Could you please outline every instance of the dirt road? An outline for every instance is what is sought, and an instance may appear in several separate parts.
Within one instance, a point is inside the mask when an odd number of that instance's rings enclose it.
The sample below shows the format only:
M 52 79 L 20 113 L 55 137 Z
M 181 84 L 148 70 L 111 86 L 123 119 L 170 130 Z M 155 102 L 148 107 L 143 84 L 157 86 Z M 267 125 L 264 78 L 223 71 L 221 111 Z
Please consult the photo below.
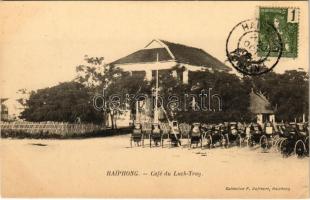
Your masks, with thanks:
M 259 149 L 251 150 L 244 148 L 233 147 L 229 149 L 223 149 L 219 148 L 208 150 L 181 148 L 157 148 L 141 147 L 129 148 L 129 135 L 111 137 L 74 140 L 59 140 L 5 139 L 1 140 L 1 184 L 2 196 L 9 197 L 116 197 L 214 197 L 220 198 L 243 197 L 269 198 L 282 197 L 304 198 L 309 196 L 308 190 L 309 186 L 309 158 L 299 159 L 295 157 L 284 158 L 277 152 L 262 153 Z

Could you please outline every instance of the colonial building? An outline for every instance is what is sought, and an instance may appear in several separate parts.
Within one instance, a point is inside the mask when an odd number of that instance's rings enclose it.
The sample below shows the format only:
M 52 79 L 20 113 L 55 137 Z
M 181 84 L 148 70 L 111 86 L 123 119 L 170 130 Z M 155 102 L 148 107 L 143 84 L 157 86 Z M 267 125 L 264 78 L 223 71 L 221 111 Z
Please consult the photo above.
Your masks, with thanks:
M 257 123 L 262 124 L 265 122 L 269 121 L 270 122 L 275 122 L 275 117 L 274 110 L 268 100 L 261 92 L 257 93 L 252 90 L 250 94 L 250 108 L 249 108 L 251 112 L 252 113 L 256 115 Z
M 164 40 L 154 39 L 143 48 L 117 60 L 109 64 L 119 67 L 125 71 L 129 72 L 133 75 L 143 77 L 147 80 L 150 81 L 155 78 L 157 69 L 159 73 L 171 73 L 173 77 L 180 80 L 185 84 L 189 84 L 189 73 L 194 72 L 207 70 L 211 72 L 218 71 L 223 71 L 228 72 L 232 70 L 223 63 L 203 50 L 201 49 L 180 44 L 169 42 Z M 122 125 L 126 125 L 131 121 L 129 113 L 127 112 L 120 116 L 118 121 Z M 149 121 L 151 117 L 150 113 L 142 113 L 139 116 L 140 121 Z M 163 113 L 160 109 L 159 118 L 163 118 Z M 151 111 L 150 106 L 144 110 Z M 145 106 L 149 105 L 147 102 Z
M 171 72 L 174 77 L 180 79 L 183 83 L 187 84 L 189 80 L 189 71 L 199 71 L 203 70 L 216 71 L 228 71 L 232 70 L 216 58 L 201 49 L 180 44 L 169 42 L 164 40 L 154 39 L 142 49 L 130 54 L 111 63 L 112 64 L 123 69 L 124 71 L 128 71 L 132 73 L 132 75 L 143 76 L 147 80 L 151 81 L 153 76 L 154 78 L 157 70 L 159 70 L 159 73 L 163 73 L 168 71 Z

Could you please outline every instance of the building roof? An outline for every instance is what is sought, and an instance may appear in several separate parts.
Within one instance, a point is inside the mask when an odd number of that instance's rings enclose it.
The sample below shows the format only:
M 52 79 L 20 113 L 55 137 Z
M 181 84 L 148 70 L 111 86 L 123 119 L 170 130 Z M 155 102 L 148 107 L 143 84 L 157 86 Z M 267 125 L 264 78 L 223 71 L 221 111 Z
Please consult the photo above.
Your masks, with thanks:
M 257 114 L 269 114 L 274 113 L 274 112 L 270 103 L 266 97 L 261 93 L 257 93 L 252 90 L 250 94 L 250 108 L 249 108 L 252 113 Z
M 170 42 L 163 40 L 154 40 L 144 48 L 117 60 L 110 64 L 129 64 L 136 63 L 155 62 L 157 59 L 157 52 L 159 61 L 175 61 L 179 63 L 190 64 L 190 65 L 207 67 L 216 70 L 230 71 L 231 69 L 224 64 L 216 58 L 201 49 L 180 44 Z M 153 42 L 157 42 L 161 45 L 154 48 L 149 48 L 149 45 Z
M 152 49 L 142 49 L 135 52 L 117 60 L 110 64 L 121 64 L 136 63 L 155 62 L 157 59 L 157 52 L 158 54 L 158 60 L 160 61 L 164 61 L 173 60 L 173 59 L 169 54 L 165 48 L 156 48 Z
M 8 100 L 8 98 L 0 98 L 0 102 L 2 103 Z

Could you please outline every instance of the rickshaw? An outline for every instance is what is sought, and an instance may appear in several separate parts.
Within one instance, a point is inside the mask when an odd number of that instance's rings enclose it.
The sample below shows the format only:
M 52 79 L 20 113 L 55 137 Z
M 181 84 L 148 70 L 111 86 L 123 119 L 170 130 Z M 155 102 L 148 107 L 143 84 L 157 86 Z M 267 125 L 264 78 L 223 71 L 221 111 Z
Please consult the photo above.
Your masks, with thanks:
M 144 145 L 144 140 L 141 128 L 141 124 L 137 122 L 135 123 L 134 124 L 133 131 L 130 138 L 130 144 L 132 148 L 133 144 L 134 143 L 138 145 L 136 146 L 140 146 L 140 144 L 141 142 L 143 147 Z
M 281 154 L 286 157 L 290 155 L 295 152 L 296 152 L 295 147 L 296 147 L 296 143 L 298 140 L 298 135 L 297 124 L 295 123 L 289 123 L 291 124 L 286 124 L 284 129 L 283 130 L 283 136 L 284 138 L 280 145 Z M 299 151 L 299 149 L 297 150 Z M 299 152 L 297 153 L 299 154 Z
M 262 127 L 259 124 L 255 123 L 251 123 L 248 128 L 247 131 L 247 146 L 250 147 L 254 147 L 255 145 L 260 143 L 260 140 L 263 133 Z
M 142 125 L 141 127 L 143 136 L 145 137 L 143 138 L 149 138 L 152 132 L 152 123 L 148 122 L 144 122 L 140 125 Z
M 274 129 L 275 133 L 275 136 L 273 142 L 273 146 L 274 146 L 276 151 L 281 151 L 281 146 L 284 140 L 286 140 L 285 134 L 286 130 L 286 125 L 283 123 L 279 123 L 274 126 L 275 130 Z
M 229 147 L 234 141 L 235 143 L 238 137 L 238 130 L 237 123 L 235 122 L 231 122 L 227 124 L 226 129 L 224 132 L 225 140 L 225 147 Z
M 200 130 L 201 128 L 202 136 L 203 140 L 205 140 L 207 144 L 207 145 L 210 149 L 211 139 L 212 141 L 212 127 L 214 127 L 210 124 L 204 124 L 206 123 L 202 124 Z
M 274 134 L 275 134 L 275 130 L 273 124 L 270 122 L 266 122 L 264 128 L 263 134 L 260 139 L 260 147 L 265 151 L 266 151 L 272 147 L 273 146 L 273 142 L 272 142 Z
M 191 125 L 190 125 L 186 123 L 183 123 L 179 124 L 179 129 L 181 134 L 181 138 L 183 139 L 185 138 L 189 139 L 190 138 L 189 136 L 191 129 Z
M 236 140 L 236 144 L 240 146 L 238 147 L 242 147 L 242 145 L 246 143 L 247 138 L 246 135 L 247 137 L 246 132 L 246 125 L 239 122 L 237 123 L 237 127 L 238 135 Z
M 192 129 L 190 133 L 190 143 L 189 147 L 191 148 L 192 144 L 196 144 L 196 147 L 198 147 L 199 143 L 201 148 L 202 148 L 202 133 L 200 129 L 200 123 L 193 123 L 193 125 Z
M 170 124 L 168 123 L 160 123 L 160 128 L 162 136 L 162 146 L 163 148 L 165 139 L 171 140 L 169 138 L 169 137 L 171 130 Z
M 303 123 L 298 123 L 297 126 L 297 141 L 295 142 L 294 153 L 298 156 L 305 156 L 305 155 L 309 156 L 309 134 L 307 124 Z
M 211 148 L 216 146 L 216 144 L 223 145 L 221 146 L 225 145 L 224 127 L 223 124 L 217 124 L 219 125 L 214 125 L 207 128 L 210 129 L 211 127 L 211 132 L 209 129 L 208 131 L 206 135 L 205 134 L 205 139 L 208 147 Z
M 169 135 L 169 137 L 171 145 L 176 146 L 180 145 L 181 147 L 181 143 L 180 139 L 181 135 L 179 128 L 178 123 L 177 121 L 172 121 L 171 124 L 171 131 Z
M 152 142 L 153 142 L 155 146 L 159 146 L 159 143 L 162 147 L 163 145 L 163 141 L 161 131 L 159 127 L 159 124 L 158 123 L 154 123 L 152 127 L 152 131 L 150 135 L 150 149 L 152 146 Z

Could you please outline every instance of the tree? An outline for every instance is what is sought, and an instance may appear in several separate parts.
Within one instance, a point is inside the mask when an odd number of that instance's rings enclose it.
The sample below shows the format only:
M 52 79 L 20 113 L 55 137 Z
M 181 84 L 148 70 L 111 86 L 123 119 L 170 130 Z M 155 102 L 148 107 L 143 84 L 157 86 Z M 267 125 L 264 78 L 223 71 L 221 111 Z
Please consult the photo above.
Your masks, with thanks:
M 189 84 L 182 84 L 182 82 L 168 76 L 162 78 L 163 86 L 160 92 L 165 98 L 167 100 L 169 95 L 175 94 L 180 97 L 181 100 L 179 108 L 173 112 L 166 112 L 170 113 L 169 117 L 173 117 L 181 122 L 211 122 L 236 121 L 248 121 L 250 118 L 250 114 L 248 110 L 249 104 L 249 88 L 245 87 L 240 79 L 236 75 L 223 72 L 218 72 L 201 71 L 197 72 L 189 72 Z M 195 108 L 192 104 L 192 98 L 195 98 Z M 210 106 L 208 101 L 210 96 Z M 185 95 L 184 94 L 188 95 L 188 99 Z M 164 108 L 169 111 L 169 108 Z M 202 98 L 203 94 L 205 98 Z
M 263 92 L 270 102 L 272 106 L 276 111 L 276 115 L 277 121 L 294 121 L 295 118 L 301 120 L 303 114 L 308 113 L 309 107 L 309 100 L 308 102 L 309 94 L 309 78 L 308 73 L 302 70 L 288 70 L 282 74 L 278 74 L 274 72 L 269 72 L 265 74 L 255 77 L 244 77 L 244 82 L 247 87 L 253 87 L 254 90 Z
M 16 93 L 21 97 L 17 99 L 17 101 L 20 105 L 21 103 L 21 106 L 25 107 L 26 105 L 27 96 L 30 95 L 30 91 L 29 93 L 28 90 L 25 88 L 21 88 L 23 89 L 19 89 Z
M 72 122 L 76 122 L 78 118 L 83 122 L 91 122 L 98 123 L 102 122 L 102 115 L 99 115 L 97 111 L 93 108 L 92 103 L 92 97 L 85 86 L 79 83 L 75 82 L 65 82 L 53 87 L 41 89 L 35 92 L 32 92 L 28 100 L 26 100 L 26 109 L 22 112 L 20 117 L 28 121 L 36 121 L 34 122 L 43 121 Z
M 111 128 L 113 129 L 117 128 L 117 118 L 116 116 L 123 113 L 123 107 L 128 106 L 125 101 L 119 101 L 120 104 L 117 108 L 113 107 L 112 109 L 111 98 L 116 95 L 121 96 L 123 100 L 126 98 L 125 94 L 135 94 L 138 92 L 146 93 L 150 91 L 150 85 L 145 81 L 143 77 L 137 77 L 133 76 L 119 68 L 111 64 L 105 64 L 103 57 L 88 57 L 86 54 L 85 58 L 86 64 L 76 66 L 77 75 L 76 80 L 80 83 L 86 86 L 90 92 L 93 96 L 102 94 L 104 90 L 104 98 L 106 102 L 102 110 L 103 117 L 105 121 L 106 121 L 110 115 L 111 123 Z M 135 99 L 129 105 L 132 110 L 134 107 Z

